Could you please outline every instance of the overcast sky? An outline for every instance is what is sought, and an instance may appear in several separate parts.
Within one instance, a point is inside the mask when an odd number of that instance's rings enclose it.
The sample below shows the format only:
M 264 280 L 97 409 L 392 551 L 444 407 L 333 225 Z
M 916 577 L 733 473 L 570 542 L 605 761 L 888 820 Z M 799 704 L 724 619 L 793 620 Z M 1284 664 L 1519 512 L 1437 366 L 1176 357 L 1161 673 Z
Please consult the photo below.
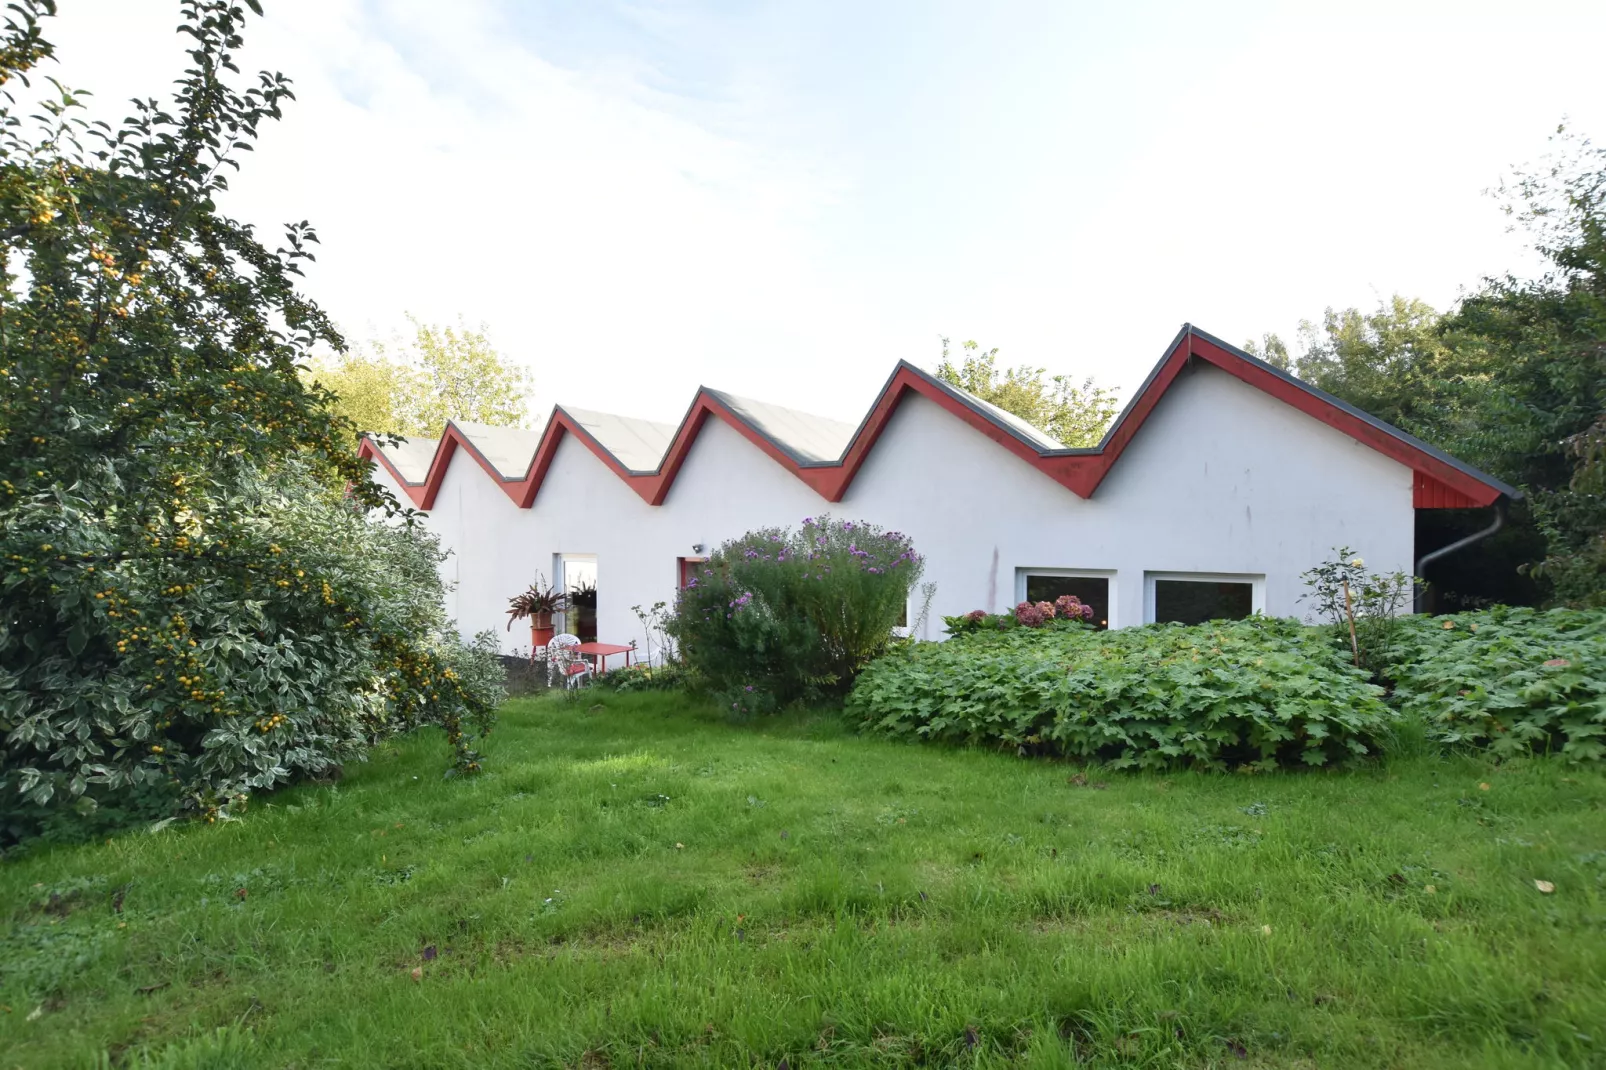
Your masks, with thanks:
M 1606 3 L 1124 3 L 793 0 L 787 3 L 614 3 L 607 0 L 264 0 L 268 18 L 250 22 L 242 67 L 284 70 L 300 98 L 246 161 L 225 209 L 266 228 L 310 218 L 324 241 L 307 286 L 352 338 L 386 337 L 405 326 L 404 314 L 485 324 L 498 348 L 534 369 L 539 410 L 554 402 L 676 420 L 699 383 L 854 420 L 899 358 L 934 365 L 941 335 L 1001 347 L 1003 357 L 1134 389 L 1184 320 L 1238 343 L 1341 305 L 1370 306 L 1395 291 L 1444 307 L 1485 274 L 1535 269 L 1486 191 L 1514 166 L 1539 159 L 1558 120 L 1606 140 L 1606 94 L 1599 83 Z M 60 0 L 57 78 L 95 92 L 97 115 L 119 117 L 123 98 L 161 93 L 183 65 L 176 0 Z

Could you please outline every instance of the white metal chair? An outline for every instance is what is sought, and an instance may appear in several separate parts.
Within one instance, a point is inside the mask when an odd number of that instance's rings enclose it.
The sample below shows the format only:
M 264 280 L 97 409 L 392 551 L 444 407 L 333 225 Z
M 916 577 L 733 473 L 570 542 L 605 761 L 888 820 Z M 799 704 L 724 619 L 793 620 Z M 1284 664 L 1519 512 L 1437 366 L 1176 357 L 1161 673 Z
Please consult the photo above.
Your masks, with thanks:
M 566 632 L 553 636 L 546 648 L 549 687 L 553 685 L 555 675 L 561 677 L 566 689 L 577 687 L 582 680 L 592 674 L 592 666 L 574 649 L 582 642 L 578 636 Z

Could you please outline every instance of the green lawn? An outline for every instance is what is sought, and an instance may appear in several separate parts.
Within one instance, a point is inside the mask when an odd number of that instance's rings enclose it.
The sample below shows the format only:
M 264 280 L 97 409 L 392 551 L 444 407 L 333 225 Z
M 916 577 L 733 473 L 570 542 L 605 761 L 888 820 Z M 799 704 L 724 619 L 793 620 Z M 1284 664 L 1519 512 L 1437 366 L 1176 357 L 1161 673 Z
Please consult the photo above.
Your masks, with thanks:
M 687 699 L 596 693 L 509 703 L 479 779 L 442 781 L 445 743 L 434 734 L 385 747 L 335 786 L 307 786 L 258 801 L 242 823 L 132 831 L 100 844 L 43 850 L 0 865 L 0 1068 L 153 1065 L 176 1067 L 926 1066 L 1577 1066 L 1606 1063 L 1606 772 L 1542 760 L 1498 767 L 1466 759 L 1413 758 L 1348 773 L 1303 772 L 1263 777 L 1106 774 L 1008 756 L 890 744 L 851 735 L 825 714 L 733 727 Z

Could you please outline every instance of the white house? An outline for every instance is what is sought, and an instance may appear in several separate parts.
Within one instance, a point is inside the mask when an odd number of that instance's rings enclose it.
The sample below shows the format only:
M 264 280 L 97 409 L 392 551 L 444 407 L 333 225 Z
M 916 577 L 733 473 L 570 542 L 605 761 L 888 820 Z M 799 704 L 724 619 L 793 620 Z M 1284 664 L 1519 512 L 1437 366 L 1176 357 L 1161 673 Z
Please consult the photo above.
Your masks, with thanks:
M 451 554 L 442 566 L 452 613 L 465 634 L 495 627 L 510 651 L 529 642 L 527 632 L 504 632 L 506 602 L 539 572 L 566 585 L 595 584 L 599 639 L 621 643 L 642 637 L 632 606 L 671 600 L 688 562 L 703 558 L 723 540 L 763 526 L 796 526 L 802 518 L 828 512 L 906 532 L 926 559 L 924 580 L 935 585 L 923 637 L 941 638 L 941 617 L 1074 593 L 1110 626 L 1246 614 L 1303 615 L 1301 574 L 1342 546 L 1353 547 L 1374 571 L 1413 570 L 1414 510 L 1498 505 L 1520 495 L 1511 487 L 1187 324 L 1097 448 L 1069 449 L 1014 417 L 907 363 L 899 363 L 864 420 L 855 426 L 701 388 L 678 426 L 557 407 L 540 432 L 449 422 L 439 438 L 386 447 L 364 440 L 377 479 L 422 512 Z

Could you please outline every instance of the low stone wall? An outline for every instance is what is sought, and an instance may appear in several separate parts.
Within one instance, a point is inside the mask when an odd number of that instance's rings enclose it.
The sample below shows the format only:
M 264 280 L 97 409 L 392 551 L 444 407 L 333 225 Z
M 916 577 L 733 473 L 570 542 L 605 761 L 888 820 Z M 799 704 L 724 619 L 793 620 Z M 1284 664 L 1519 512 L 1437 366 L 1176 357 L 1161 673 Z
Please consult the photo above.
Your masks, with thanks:
M 542 692 L 548 689 L 546 665 L 544 659 L 531 660 L 528 656 L 512 656 L 504 655 L 500 657 L 507 676 L 507 690 L 510 696 L 518 696 Z

